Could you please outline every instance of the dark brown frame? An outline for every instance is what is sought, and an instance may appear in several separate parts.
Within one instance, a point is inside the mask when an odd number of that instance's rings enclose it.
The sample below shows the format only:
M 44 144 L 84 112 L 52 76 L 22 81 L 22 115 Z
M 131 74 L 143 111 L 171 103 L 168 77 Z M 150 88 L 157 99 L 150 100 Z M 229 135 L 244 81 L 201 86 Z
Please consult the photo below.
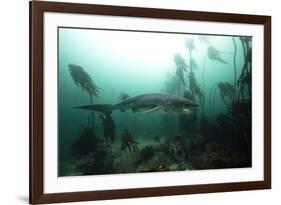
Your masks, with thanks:
M 128 198 L 189 194 L 249 190 L 258 189 L 271 189 L 271 16 L 247 15 L 205 12 L 143 8 L 111 6 L 67 3 L 49 2 L 31 1 L 30 4 L 30 99 L 30 203 L 34 204 L 98 200 Z M 264 181 L 259 181 L 196 185 L 142 188 L 114 190 L 64 193 L 44 194 L 43 189 L 43 108 L 43 82 L 44 78 L 43 73 L 43 12 L 60 12 L 90 14 L 110 15 L 113 16 L 143 17 L 165 19 L 175 19 L 220 22 L 234 23 L 257 24 L 263 25 L 264 29 Z

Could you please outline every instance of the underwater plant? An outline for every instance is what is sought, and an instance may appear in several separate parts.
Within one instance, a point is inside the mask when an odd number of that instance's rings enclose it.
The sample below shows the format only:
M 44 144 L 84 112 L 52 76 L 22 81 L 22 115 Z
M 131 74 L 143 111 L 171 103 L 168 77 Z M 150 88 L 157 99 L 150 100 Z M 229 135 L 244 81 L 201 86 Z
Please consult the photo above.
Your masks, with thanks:
M 187 156 L 190 146 L 187 142 L 187 140 L 184 136 L 180 135 L 171 135 L 165 142 L 166 147 L 167 145 L 167 154 L 172 158 L 174 162 L 181 162 L 185 160 Z
M 195 42 L 193 38 L 191 38 L 186 40 L 185 45 L 188 50 L 189 54 L 189 68 L 190 66 L 189 79 L 190 91 L 193 98 L 196 96 L 198 97 L 200 102 L 201 108 L 203 110 L 204 99 L 204 95 L 199 86 L 196 80 L 194 70 L 196 70 L 198 69 L 198 65 L 195 59 L 195 58 L 192 57 L 192 53 L 195 48 Z
M 209 111 L 210 115 L 215 113 L 216 103 L 216 99 L 218 93 L 220 97 L 220 98 L 227 109 L 230 109 L 231 106 L 234 101 L 236 94 L 234 88 L 234 87 L 231 83 L 227 82 L 217 82 L 219 83 L 215 83 L 211 88 L 209 94 Z
M 113 143 L 115 139 L 115 134 L 116 126 L 114 121 L 109 113 L 103 113 L 105 114 L 100 114 L 100 116 L 99 116 L 102 122 L 103 128 L 103 133 L 105 140 L 107 144 L 113 144 Z
M 72 78 L 77 86 L 78 88 L 79 86 L 82 90 L 87 92 L 90 98 L 91 103 L 93 103 L 93 101 L 92 97 L 95 96 L 97 97 L 99 92 L 100 92 L 100 88 L 96 86 L 96 85 L 91 78 L 88 73 L 84 71 L 84 70 L 81 66 L 73 64 L 69 64 L 69 71 L 71 75 Z
M 220 95 L 222 100 L 224 104 L 228 107 L 229 103 L 226 98 L 228 98 L 228 101 L 232 102 L 235 97 L 235 89 L 233 85 L 231 83 L 227 82 L 219 82 L 221 83 L 217 83 L 219 84 L 217 85 L 220 92 Z
M 140 150 L 139 155 L 138 163 L 142 163 L 147 161 L 153 157 L 155 153 L 154 150 L 155 149 L 151 146 L 146 146 L 146 147 Z
M 189 38 L 187 39 L 186 39 L 185 43 L 185 47 L 189 50 L 190 58 L 192 55 L 191 54 L 192 52 L 195 48 L 195 42 L 193 38 Z
M 220 51 L 212 45 L 209 45 L 207 49 L 206 54 L 204 60 L 202 75 L 202 88 L 204 94 L 205 86 L 205 77 L 206 65 L 207 59 L 217 62 L 217 63 L 228 64 L 221 56 L 223 52 Z M 209 110 L 211 111 L 212 102 L 216 101 L 215 100 L 216 93 L 219 88 L 217 83 L 215 83 L 211 88 L 209 94 Z M 234 59 L 234 63 L 235 77 L 236 75 L 236 63 L 235 59 L 236 57 L 236 53 L 235 51 Z M 234 45 L 236 45 L 234 40 Z M 235 48 L 236 50 L 236 47 Z M 234 81 L 235 83 L 235 80 Z
M 200 69 L 199 68 L 197 61 L 196 62 L 195 58 L 191 58 L 190 61 L 190 67 L 192 67 L 192 69 L 196 70 Z
M 188 38 L 187 40 L 186 38 L 185 45 L 186 49 L 188 50 L 189 56 L 189 62 L 190 72 L 193 72 L 193 65 L 192 61 L 194 61 L 193 56 L 192 58 L 192 53 L 195 48 L 196 48 L 195 46 L 195 42 L 193 38 Z
M 219 63 L 227 64 L 227 63 L 221 56 L 222 52 L 221 52 L 218 50 L 213 46 L 209 46 L 207 51 L 208 53 L 208 58 L 211 60 L 213 60 Z
M 80 135 L 72 144 L 70 148 L 73 156 L 77 159 L 86 157 L 87 156 L 95 150 L 97 149 L 99 143 L 100 143 L 99 139 L 95 136 L 95 134 L 91 128 L 88 127 L 83 129 Z
M 199 99 L 200 105 L 202 109 L 202 113 L 204 108 L 203 105 L 204 107 L 204 102 L 205 98 L 203 93 L 200 88 L 196 80 L 194 72 L 190 72 L 189 77 L 190 78 L 191 90 L 193 94 L 194 95 L 198 97 Z
M 82 172 L 82 175 L 93 175 L 106 174 L 110 174 L 114 173 L 113 160 L 113 158 L 111 152 L 105 149 L 100 149 L 99 147 L 93 154 L 89 155 L 88 159 L 83 161 L 82 162 L 81 164 L 80 162 L 76 168 L 76 171 Z
M 178 53 L 174 55 L 174 61 L 176 65 L 176 66 L 185 71 L 187 71 L 186 68 L 187 66 L 184 59 L 181 57 L 180 53 Z
M 157 143 L 161 145 L 161 140 L 160 136 L 156 135 L 158 136 L 153 137 L 153 141 L 156 143 Z
M 127 152 L 126 150 L 128 147 L 129 152 L 133 152 L 137 153 L 139 150 L 138 145 L 139 143 L 133 139 L 133 137 L 129 130 L 126 128 L 123 133 L 122 136 L 121 146 L 121 150 L 125 152 L 125 153 Z
M 239 100 L 241 96 L 242 100 L 244 100 L 246 94 L 245 91 L 245 87 L 249 88 L 248 89 L 248 96 L 251 96 L 251 78 L 252 60 L 252 54 L 251 41 L 251 37 L 241 37 L 239 38 L 240 40 L 242 45 L 244 57 L 244 63 L 242 71 L 237 82 L 238 87 L 239 86 L 238 100 Z
M 178 93 L 179 91 L 180 83 L 176 74 L 173 74 L 168 72 L 166 75 L 165 86 L 165 92 L 170 94 L 174 94 L 175 95 L 180 93 Z
M 234 71 L 234 82 L 233 84 L 234 92 L 236 92 L 236 87 L 237 73 L 236 57 L 237 53 L 237 47 L 235 39 L 235 37 L 232 37 L 232 39 L 234 46 L 234 55 L 233 59 Z M 234 97 L 233 100 L 234 102 Z
M 93 104 L 93 96 L 97 97 L 99 92 L 100 92 L 100 88 L 98 87 L 97 86 L 87 72 L 85 72 L 83 68 L 81 66 L 73 64 L 70 64 L 68 65 L 70 74 L 76 85 L 82 89 L 82 91 L 86 91 L 90 98 L 90 103 Z M 94 112 L 89 113 L 89 117 L 88 121 L 92 128 L 94 128 Z
M 85 174 L 97 173 L 100 171 L 92 169 L 92 163 L 95 163 L 94 167 L 97 167 L 96 162 L 93 157 L 97 155 L 101 141 L 96 136 L 94 130 L 94 112 L 90 112 L 89 114 L 87 127 L 83 129 L 81 133 L 78 137 L 72 144 L 70 148 L 72 155 L 75 159 L 82 159 L 83 163 L 77 167 L 77 171 L 81 171 Z M 89 75 L 81 66 L 73 64 L 68 64 L 69 72 L 76 86 L 80 88 L 89 95 L 90 103 L 93 104 L 93 96 L 97 97 L 100 90 Z
M 97 137 L 91 128 L 87 127 L 82 130 L 82 131 L 79 137 L 74 141 L 70 147 L 70 149 L 75 161 L 76 171 L 80 172 L 84 175 L 100 174 L 113 173 L 113 158 L 111 149 L 107 145 L 106 143 Z
M 185 42 L 185 46 L 188 51 L 189 55 L 189 65 L 190 69 L 189 74 L 189 89 L 190 91 L 192 96 L 194 97 L 194 93 L 193 88 L 195 81 L 193 79 L 194 75 L 193 70 L 193 65 L 192 61 L 193 61 L 192 53 L 195 48 L 195 42 L 193 38 L 187 38 Z
M 212 111 L 215 111 L 213 110 L 212 109 L 212 105 L 216 103 L 214 103 L 215 99 L 214 101 L 218 88 L 218 83 L 214 83 L 211 87 L 209 93 L 209 99 L 208 97 L 209 101 L 208 99 L 209 103 L 209 114 L 212 115 Z
M 174 55 L 174 61 L 176 65 L 176 74 L 178 77 L 180 84 L 178 84 L 178 93 L 179 93 L 181 85 L 184 87 L 182 88 L 184 88 L 186 84 L 185 81 L 185 72 L 187 72 L 187 66 L 184 59 L 183 59 L 179 53 L 178 53 Z
M 226 64 L 228 63 L 221 57 L 222 52 L 221 52 L 213 46 L 211 44 L 207 49 L 207 51 L 205 57 L 203 69 L 202 76 L 203 91 L 204 91 L 205 75 L 205 74 L 206 67 L 205 64 L 206 66 L 207 56 L 209 60 L 216 61 L 217 63 L 221 63 Z
M 208 45 L 210 44 L 210 40 L 208 36 L 202 35 L 198 35 L 197 37 L 199 41 Z
M 181 95 L 178 90 L 178 94 L 180 97 L 180 95 L 189 100 L 195 101 L 196 97 L 198 97 L 202 111 L 203 113 L 204 96 L 196 80 L 194 71 L 198 69 L 198 65 L 195 58 L 192 55 L 192 54 L 196 47 L 195 42 L 193 38 L 189 38 L 185 40 L 185 47 L 187 50 L 187 56 L 186 61 L 178 54 L 177 54 L 173 57 L 178 68 L 180 64 L 184 68 L 187 73 L 187 77 L 189 85 L 187 90 L 184 85 L 184 87 L 183 88 L 183 94 Z M 190 116 L 180 116 L 180 129 L 186 133 L 193 132 L 195 129 L 197 122 L 196 123 L 197 115 L 197 111 L 193 111 L 193 114 Z M 178 72 L 182 70 L 177 70 L 177 74 L 181 79 L 185 79 L 185 77 L 184 72 Z M 188 70 L 185 68 L 189 68 Z

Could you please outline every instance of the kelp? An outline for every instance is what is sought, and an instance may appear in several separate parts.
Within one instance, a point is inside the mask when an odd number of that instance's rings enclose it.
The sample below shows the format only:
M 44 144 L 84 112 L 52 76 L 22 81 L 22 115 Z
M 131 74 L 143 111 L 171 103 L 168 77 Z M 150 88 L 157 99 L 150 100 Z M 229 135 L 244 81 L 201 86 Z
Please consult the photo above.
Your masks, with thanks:
M 209 46 L 207 51 L 208 55 L 208 57 L 211 61 L 212 60 L 216 61 L 220 63 L 227 64 L 227 63 L 221 56 L 222 52 L 221 52 L 213 46 Z
M 92 98 L 92 96 L 96 96 L 97 97 L 100 91 L 100 88 L 98 87 L 97 86 L 87 72 L 85 72 L 83 68 L 81 66 L 73 64 L 69 64 L 69 71 L 71 75 L 72 78 L 77 86 L 78 87 L 80 87 L 83 91 L 87 92 L 91 99 L 91 103 L 93 101 Z
M 251 41 L 251 37 L 241 37 L 239 38 L 243 48 L 244 59 L 244 63 L 242 71 L 238 79 L 237 84 L 239 87 L 238 100 L 245 100 L 247 92 L 249 97 L 251 96 L 251 78 L 252 60 L 252 54 Z
M 233 59 L 234 75 L 234 82 L 233 84 L 234 92 L 236 92 L 236 88 L 237 74 L 237 68 L 236 61 L 237 51 L 237 47 L 235 39 L 235 37 L 232 37 L 232 39 L 234 47 L 234 54 Z M 233 100 L 234 102 L 234 97 Z
M 222 82 L 218 83 L 218 86 L 220 93 L 221 98 L 224 104 L 228 107 L 228 106 L 232 101 L 233 103 L 233 99 L 235 99 L 235 89 L 233 85 L 231 83 L 227 82 Z
M 95 135 L 95 134 L 91 128 L 87 127 L 83 129 L 81 133 L 78 137 L 72 144 L 70 148 L 72 153 L 72 156 L 76 158 L 77 159 L 83 158 L 94 152 L 97 148 L 100 142 L 100 141 Z
M 184 59 L 183 59 L 179 53 L 178 53 L 174 55 L 174 61 L 176 65 L 176 74 L 178 77 L 180 84 L 184 87 L 186 83 L 185 82 L 185 72 L 187 72 L 187 66 Z M 180 86 L 179 84 L 178 91 L 179 93 L 180 87 Z
M 87 72 L 85 72 L 83 68 L 81 66 L 73 64 L 70 64 L 68 65 L 70 74 L 77 87 L 79 87 L 89 95 L 90 99 L 90 103 L 93 104 L 93 96 L 97 97 L 100 91 L 100 89 L 94 82 Z M 92 126 L 92 129 L 94 129 L 94 112 L 89 113 L 89 117 L 88 121 L 91 126 Z

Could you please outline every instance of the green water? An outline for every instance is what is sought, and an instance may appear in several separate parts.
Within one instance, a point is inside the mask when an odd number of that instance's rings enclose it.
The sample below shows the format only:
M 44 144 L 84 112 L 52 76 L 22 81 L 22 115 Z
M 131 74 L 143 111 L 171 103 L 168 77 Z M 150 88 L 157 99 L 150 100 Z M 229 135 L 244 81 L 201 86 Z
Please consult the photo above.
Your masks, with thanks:
M 162 170 L 158 161 L 164 161 L 165 167 L 163 171 L 169 171 L 238 167 L 251 166 L 251 157 L 247 157 L 251 151 L 251 135 L 245 140 L 240 135 L 233 141 L 234 136 L 222 140 L 222 135 L 227 135 L 227 127 L 222 127 L 220 133 L 212 132 L 217 124 L 213 124 L 219 116 L 223 116 L 221 124 L 230 121 L 233 129 L 241 129 L 242 134 L 248 126 L 240 125 L 241 118 L 234 120 L 231 111 L 235 108 L 231 105 L 234 101 L 238 103 L 251 102 L 250 93 L 246 90 L 242 99 L 240 92 L 248 86 L 237 84 L 245 63 L 243 44 L 239 37 L 225 36 L 144 32 L 117 31 L 86 29 L 59 28 L 59 65 L 58 70 L 59 90 L 58 94 L 59 104 L 59 176 L 94 174 L 106 174 Z M 146 113 L 127 110 L 123 112 L 119 110 L 113 111 L 111 115 L 115 125 L 115 136 L 114 143 L 104 143 L 104 157 L 99 159 L 96 150 L 78 159 L 72 155 L 73 146 L 82 146 L 73 144 L 79 137 L 85 128 L 89 127 L 89 111 L 78 109 L 73 107 L 91 104 L 89 94 L 76 85 L 69 71 L 69 64 L 74 64 L 81 67 L 90 77 L 92 81 L 100 90 L 97 96 L 93 96 L 93 104 L 114 104 L 121 101 L 120 95 L 125 94 L 132 96 L 150 93 L 169 93 L 183 98 L 184 91 L 190 91 L 190 70 L 195 74 L 196 84 L 204 97 L 204 102 L 200 105 L 200 97 L 193 93 L 193 100 L 200 106 L 192 110 L 190 115 L 166 114 L 155 112 Z M 122 135 L 126 128 L 138 143 L 139 153 L 120 150 Z M 93 131 L 96 138 L 104 141 L 104 127 L 99 113 L 94 111 Z M 225 96 L 226 103 L 222 100 L 221 91 L 218 86 L 219 82 L 227 82 L 236 88 L 234 99 Z M 187 67 L 183 74 L 185 85 L 180 82 L 174 56 L 179 53 Z M 219 57 L 227 63 L 212 59 L 208 55 L 208 49 L 211 45 L 217 50 Z M 147 147 L 152 147 L 154 155 L 149 159 L 143 158 L 145 152 L 140 152 Z M 174 149 L 183 151 L 185 156 L 173 156 L 172 147 L 178 143 L 182 143 L 186 146 L 179 145 Z M 99 172 L 84 171 L 86 166 L 100 166 Z M 195 47 L 190 51 L 184 44 L 192 38 Z M 208 120 L 209 137 L 201 125 L 204 120 Z M 229 153 L 229 159 L 222 158 L 218 150 Z M 235 80 L 234 58 L 235 50 L 233 38 L 237 47 L 235 59 L 236 65 L 236 82 Z M 209 154 L 218 155 L 212 162 L 206 161 Z M 243 117 L 243 112 L 250 112 L 250 106 L 248 110 L 242 109 L 238 110 Z M 190 65 L 190 52 L 196 64 Z M 110 165 L 108 169 L 105 165 L 100 165 L 99 161 Z M 238 160 L 241 156 L 245 156 L 243 163 Z M 251 124 L 251 119 L 245 118 L 247 124 Z M 251 48 L 251 38 L 247 43 Z M 185 165 L 179 165 L 181 161 L 185 161 Z M 121 166 L 134 166 L 126 169 Z M 160 143 L 157 142 L 156 137 L 160 138 Z M 172 138 L 178 136 L 183 139 Z M 250 129 L 245 132 L 251 133 Z M 200 142 L 201 137 L 205 140 Z

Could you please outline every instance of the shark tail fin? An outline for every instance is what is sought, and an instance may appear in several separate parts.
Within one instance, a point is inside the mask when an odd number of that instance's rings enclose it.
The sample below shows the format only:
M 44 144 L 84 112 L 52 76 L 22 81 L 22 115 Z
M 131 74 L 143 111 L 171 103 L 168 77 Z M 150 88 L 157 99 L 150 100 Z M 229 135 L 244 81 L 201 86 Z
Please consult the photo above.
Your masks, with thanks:
M 75 108 L 82 109 L 86 110 L 93 111 L 101 112 L 105 114 L 111 114 L 114 109 L 113 105 L 109 104 L 91 104 L 93 105 L 89 105 L 74 107 Z

